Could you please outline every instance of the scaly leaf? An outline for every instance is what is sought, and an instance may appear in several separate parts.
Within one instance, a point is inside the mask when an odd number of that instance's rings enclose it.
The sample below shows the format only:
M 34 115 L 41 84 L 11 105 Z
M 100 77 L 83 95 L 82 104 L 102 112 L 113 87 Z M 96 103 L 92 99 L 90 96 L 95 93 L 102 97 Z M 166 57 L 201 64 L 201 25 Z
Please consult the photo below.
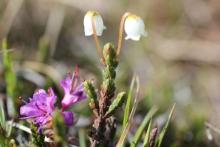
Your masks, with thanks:
M 114 99 L 107 112 L 106 115 L 107 116 L 111 115 L 116 109 L 122 105 L 126 97 L 126 93 L 124 92 L 120 92 L 122 93 L 119 93 L 115 99 Z
M 98 110 L 98 106 L 99 108 L 98 104 L 97 95 L 95 89 L 95 88 L 91 82 L 90 81 L 86 81 L 83 83 L 84 87 L 84 88 L 86 92 L 88 99 L 89 97 L 90 103 L 91 104 L 89 104 L 91 108 L 95 108 L 94 107 Z

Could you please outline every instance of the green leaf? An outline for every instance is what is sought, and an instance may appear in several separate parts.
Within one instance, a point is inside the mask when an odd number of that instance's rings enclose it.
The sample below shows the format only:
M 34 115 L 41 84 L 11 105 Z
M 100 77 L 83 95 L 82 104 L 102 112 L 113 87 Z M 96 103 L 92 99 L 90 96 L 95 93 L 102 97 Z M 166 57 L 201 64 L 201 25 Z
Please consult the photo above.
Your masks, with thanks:
M 106 115 L 107 116 L 111 115 L 116 109 L 122 105 L 126 97 L 126 93 L 124 92 L 120 92 L 122 93 L 119 93 L 115 99 L 114 99 L 107 112 Z
M 157 141 L 157 147 L 160 147 L 162 143 L 164 137 L 167 130 L 172 116 L 174 111 L 175 105 L 176 104 L 174 104 L 169 114 L 168 119 L 160 134 Z
M 134 87 L 136 76 L 133 76 L 130 86 L 126 102 L 125 110 L 124 114 L 123 123 L 123 127 L 124 129 L 126 125 L 129 120 L 130 111 L 132 106 L 132 96 L 134 88 Z
M 150 135 L 152 123 L 152 118 L 151 118 L 149 123 L 148 126 L 146 134 L 144 140 L 143 147 L 147 147 L 149 142 Z
M 132 139 L 131 143 L 131 147 L 136 147 L 136 146 L 141 138 L 142 135 L 147 126 L 147 125 L 151 119 L 154 114 L 155 114 L 157 110 L 154 106 L 148 113 L 145 117 L 140 126 L 136 132 L 133 138 Z

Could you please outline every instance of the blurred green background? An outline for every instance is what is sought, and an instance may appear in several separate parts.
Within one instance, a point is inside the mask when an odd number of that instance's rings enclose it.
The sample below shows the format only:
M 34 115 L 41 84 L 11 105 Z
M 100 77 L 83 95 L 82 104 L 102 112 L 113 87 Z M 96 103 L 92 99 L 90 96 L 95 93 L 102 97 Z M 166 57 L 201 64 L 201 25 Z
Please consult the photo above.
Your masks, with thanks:
M 57 88 L 56 91 L 62 92 L 57 85 L 62 78 L 67 72 L 71 72 L 77 63 L 80 68 L 80 72 L 82 79 L 94 79 L 95 83 L 99 84 L 101 77 L 99 58 L 92 37 L 84 37 L 83 22 L 84 14 L 89 10 L 96 10 L 103 16 L 104 23 L 107 28 L 100 39 L 102 45 L 108 42 L 112 42 L 116 44 L 118 37 L 118 32 L 121 16 L 128 11 L 136 14 L 140 16 L 144 19 L 148 36 L 140 41 L 136 42 L 128 40 L 123 42 L 123 46 L 121 56 L 121 61 L 118 72 L 117 85 L 119 90 L 128 89 L 133 75 L 138 74 L 141 83 L 140 94 L 141 101 L 139 105 L 135 121 L 138 124 L 151 105 L 155 105 L 159 106 L 161 114 L 155 120 L 158 124 L 163 123 L 164 119 L 163 113 L 169 110 L 173 103 L 177 103 L 171 126 L 166 136 L 164 146 L 181 147 L 189 146 L 196 147 L 205 147 L 218 146 L 219 142 L 220 114 L 220 13 L 220 4 L 219 0 L 135 0 L 113 0 L 109 1 L 97 0 L 83 0 L 79 1 L 73 0 L 0 0 L 0 40 L 7 37 L 11 55 L 13 58 L 15 71 L 18 78 L 17 86 L 18 88 L 18 95 L 26 98 L 31 95 L 36 88 L 47 87 L 52 85 Z M 0 70 L 0 86 L 1 98 L 3 99 L 6 87 L 3 76 L 2 60 L 1 59 Z M 86 122 L 89 111 L 85 102 L 84 107 L 88 109 L 84 111 L 76 106 L 74 109 L 84 116 L 81 122 Z

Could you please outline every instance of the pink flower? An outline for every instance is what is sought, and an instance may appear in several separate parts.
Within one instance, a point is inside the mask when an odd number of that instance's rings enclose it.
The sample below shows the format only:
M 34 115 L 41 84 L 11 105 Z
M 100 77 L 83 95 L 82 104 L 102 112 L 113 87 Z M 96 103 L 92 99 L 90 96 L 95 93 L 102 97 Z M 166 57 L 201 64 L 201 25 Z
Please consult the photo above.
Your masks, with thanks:
M 52 88 L 49 88 L 47 93 L 45 90 L 41 89 L 37 90 L 33 95 L 33 98 L 30 98 L 28 103 L 27 103 L 20 108 L 20 115 L 23 117 L 20 119 L 28 119 L 32 121 L 33 123 L 39 127 L 39 130 L 45 126 L 49 122 L 52 120 L 53 114 L 55 110 L 55 104 L 57 97 L 54 92 Z M 78 68 L 74 68 L 76 69 L 74 74 L 73 77 L 69 76 L 68 76 L 63 80 L 61 81 L 61 85 L 64 90 L 64 96 L 61 103 L 62 103 L 62 114 L 66 125 L 69 126 L 73 125 L 74 120 L 74 116 L 72 112 L 64 111 L 66 109 L 73 104 L 77 102 L 86 98 L 86 95 L 84 91 L 82 82 L 78 82 Z
M 79 82 L 78 71 L 78 67 L 76 67 L 73 76 L 69 75 L 60 83 L 62 87 L 64 90 L 64 96 L 61 103 L 62 105 L 62 109 L 64 110 L 68 108 L 72 105 L 82 100 L 86 99 L 86 94 L 83 87 L 83 83 L 81 82 Z
M 55 109 L 55 107 L 54 105 L 56 101 L 57 97 L 54 93 L 53 89 L 52 88 L 48 88 L 48 94 L 45 90 L 41 89 L 37 90 L 34 94 L 32 99 L 31 97 L 29 103 L 25 104 L 26 105 L 21 106 L 20 111 L 20 115 L 24 116 L 20 119 L 28 119 L 30 120 L 36 125 L 40 128 L 44 127 L 48 122 L 52 120 L 52 116 Z M 68 126 L 73 124 L 73 118 L 74 120 L 73 113 L 71 112 L 62 112 L 64 119 L 65 122 Z
M 50 120 L 51 120 L 52 114 L 52 113 L 54 110 L 54 105 L 57 98 L 52 89 L 53 88 L 49 88 L 47 94 L 45 90 L 41 89 L 38 90 L 34 93 L 33 98 L 30 98 L 30 102 L 20 108 L 20 115 L 25 116 L 21 119 L 31 119 L 33 123 L 38 125 L 41 126 L 45 124 Z

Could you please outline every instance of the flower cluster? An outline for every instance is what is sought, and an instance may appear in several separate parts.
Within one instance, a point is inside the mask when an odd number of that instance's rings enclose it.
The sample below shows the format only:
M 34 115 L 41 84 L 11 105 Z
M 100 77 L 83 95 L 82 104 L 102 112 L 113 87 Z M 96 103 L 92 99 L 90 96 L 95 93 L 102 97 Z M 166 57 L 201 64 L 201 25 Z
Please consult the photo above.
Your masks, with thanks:
M 124 14 L 124 20 L 122 17 L 122 23 L 124 26 L 124 30 L 127 35 L 125 38 L 126 40 L 129 39 L 136 41 L 140 40 L 140 37 L 143 36 L 147 36 L 147 32 L 145 30 L 145 25 L 143 20 L 138 16 L 134 14 L 128 12 Z M 85 36 L 90 36 L 94 34 L 92 25 L 93 25 L 94 22 L 94 27 L 96 31 L 96 35 L 99 36 L 101 36 L 103 32 L 106 28 L 104 25 L 103 20 L 101 16 L 98 12 L 94 11 L 88 11 L 85 16 L 84 19 L 84 28 Z
M 33 95 L 33 97 L 29 99 L 29 102 L 22 106 L 21 105 L 20 111 L 20 115 L 23 116 L 22 119 L 29 119 L 31 122 L 39 127 L 39 129 L 44 127 L 46 124 L 52 120 L 53 114 L 56 108 L 55 105 L 57 97 L 52 88 L 49 88 L 47 92 L 43 89 L 40 89 L 36 91 Z M 64 96 L 61 103 L 62 105 L 62 114 L 66 125 L 69 126 L 73 125 L 74 119 L 74 117 L 73 112 L 67 111 L 65 110 L 67 109 L 74 104 L 82 100 L 86 99 L 86 95 L 83 88 L 83 83 L 79 81 L 78 73 L 78 69 L 76 67 L 73 76 L 68 75 L 65 79 L 60 82 L 61 87 L 64 89 Z

